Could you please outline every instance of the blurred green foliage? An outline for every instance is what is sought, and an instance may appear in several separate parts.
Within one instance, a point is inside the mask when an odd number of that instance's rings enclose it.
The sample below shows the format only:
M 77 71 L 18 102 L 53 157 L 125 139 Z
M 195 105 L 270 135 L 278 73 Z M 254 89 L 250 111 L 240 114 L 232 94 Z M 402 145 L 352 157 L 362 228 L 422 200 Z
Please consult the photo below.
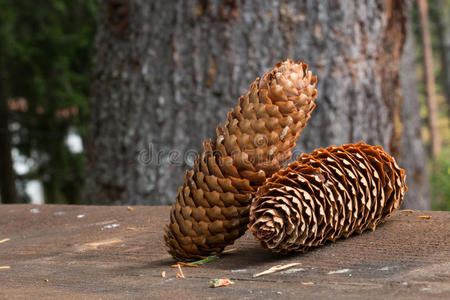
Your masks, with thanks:
M 438 127 L 442 145 L 441 153 L 433 163 L 430 159 L 428 170 L 432 200 L 432 208 L 435 210 L 450 210 L 450 107 L 448 107 L 446 99 L 445 74 L 446 70 L 443 65 L 443 51 L 447 51 L 448 56 L 448 50 L 443 39 L 446 35 L 441 31 L 450 29 L 450 28 L 443 28 L 443 24 L 450 24 L 450 0 L 429 0 L 429 11 L 430 25 L 434 63 L 434 70 L 436 82 L 436 90 L 438 106 Z M 423 120 L 423 137 L 429 153 L 430 137 L 428 130 L 428 110 L 426 102 L 426 89 L 423 76 L 423 54 L 422 47 L 421 26 L 419 16 L 417 2 L 413 11 L 413 24 L 417 54 L 417 63 L 419 86 L 419 98 L 421 102 L 421 112 Z
M 72 153 L 65 142 L 69 128 L 76 128 L 79 134 L 85 138 L 88 114 L 88 98 L 90 86 L 95 28 L 96 0 L 44 0 L 40 1 L 20 0 L 0 0 L 0 67 L 4 73 L 4 78 L 2 96 L 8 99 L 26 99 L 26 106 L 11 112 L 12 134 L 13 145 L 23 155 L 33 160 L 35 166 L 26 174 L 19 176 L 19 187 L 28 180 L 39 179 L 43 184 L 46 203 L 79 203 L 83 181 L 84 156 L 80 153 Z
M 432 206 L 433 210 L 450 210 L 450 147 L 447 147 L 440 155 L 437 160 L 435 164 L 432 168 L 431 179 L 431 186 L 433 201 Z

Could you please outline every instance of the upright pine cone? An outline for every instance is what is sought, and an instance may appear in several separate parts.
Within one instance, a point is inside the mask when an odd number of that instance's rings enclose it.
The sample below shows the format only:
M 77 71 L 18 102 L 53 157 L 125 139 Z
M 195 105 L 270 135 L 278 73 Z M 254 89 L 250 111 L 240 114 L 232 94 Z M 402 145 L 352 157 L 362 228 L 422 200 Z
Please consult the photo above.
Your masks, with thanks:
M 379 146 L 371 146 L 363 143 L 345 145 L 340 147 L 332 146 L 326 149 L 319 149 L 310 154 L 304 154 L 267 180 L 258 190 L 251 206 L 249 228 L 264 247 L 276 252 L 286 253 L 292 251 L 304 252 L 310 247 L 322 245 L 328 240 L 333 241 L 341 237 L 347 237 L 355 232 L 361 233 L 368 228 L 375 230 L 376 226 L 400 206 L 407 190 L 404 170 L 399 168 L 394 159 Z
M 239 98 L 239 104 L 228 113 L 224 127 L 219 125 L 216 130 L 216 138 L 203 143 L 203 152 L 195 159 L 194 169 L 186 172 L 184 185 L 179 188 L 176 202 L 171 208 L 170 223 L 166 228 L 165 242 L 173 258 L 184 260 L 202 257 L 214 253 L 220 253 L 227 245 L 231 244 L 247 230 L 249 208 L 252 194 L 267 178 L 280 169 L 291 156 L 291 152 L 315 105 L 313 100 L 318 96 L 315 87 L 317 79 L 304 63 L 296 63 L 288 60 L 276 65 L 272 71 L 263 75 L 261 79 L 257 78 L 245 95 Z

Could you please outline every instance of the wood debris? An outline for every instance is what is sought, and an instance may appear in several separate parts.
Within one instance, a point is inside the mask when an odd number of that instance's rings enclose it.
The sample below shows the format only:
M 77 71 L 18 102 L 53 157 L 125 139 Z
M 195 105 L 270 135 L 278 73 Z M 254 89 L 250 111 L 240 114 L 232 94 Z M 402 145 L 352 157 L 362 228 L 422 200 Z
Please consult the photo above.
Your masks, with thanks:
M 306 270 L 303 268 L 292 268 L 281 272 L 281 274 L 290 274 L 300 272 Z
M 177 264 L 173 265 L 170 266 L 173 268 L 178 268 L 179 265 L 189 267 L 199 267 L 199 265 L 195 265 L 190 263 L 181 262 L 177 262 Z
M 47 278 L 45 278 L 44 281 L 47 282 L 50 280 Z
M 110 229 L 120 227 L 120 224 L 116 223 L 112 224 L 111 224 L 103 226 L 101 230 L 106 229 Z
M 115 240 L 99 242 L 86 243 L 83 245 L 90 247 L 96 247 L 100 246 L 113 244 L 117 243 L 121 243 L 123 241 L 119 239 L 117 239 Z
M 0 266 L 0 270 L 3 269 L 9 269 L 12 267 L 8 266 Z
M 401 210 L 401 212 L 412 213 L 415 211 L 411 209 L 403 209 L 405 210 Z
M 131 231 L 133 231 L 137 229 L 134 227 L 126 227 L 126 230 Z
M 100 222 L 95 223 L 95 225 L 103 225 L 110 224 L 118 221 L 114 219 L 115 220 L 112 220 Z
M 166 271 L 163 271 L 161 274 L 162 279 L 163 278 L 166 278 Z
M 214 288 L 219 287 L 227 286 L 235 283 L 230 280 L 231 279 L 225 278 L 223 279 L 214 279 L 210 281 L 210 287 Z
M 350 271 L 350 269 L 349 269 L 345 268 L 347 269 L 342 269 L 334 271 L 329 271 L 328 273 L 329 275 L 334 274 L 339 274 L 346 273 Z
M 232 249 L 229 249 L 222 251 L 221 255 L 222 254 L 227 254 L 232 253 L 237 251 L 237 248 L 230 248 Z
M 431 219 L 431 216 L 425 215 L 423 216 L 417 216 L 421 219 Z
M 1 240 L 0 239 L 0 244 L 5 242 L 10 241 L 10 238 L 5 238 Z
M 301 282 L 302 285 L 313 285 L 316 283 L 312 282 Z
M 134 211 L 134 208 L 130 206 L 127 207 L 128 211 Z
M 178 278 L 185 278 L 185 277 L 180 264 L 177 264 L 178 268 L 178 272 L 176 276 Z
M 282 265 L 277 265 L 268 269 L 264 271 L 253 275 L 253 277 L 257 277 L 273 273 L 288 269 L 295 266 L 301 265 L 301 263 L 290 263 L 292 264 Z

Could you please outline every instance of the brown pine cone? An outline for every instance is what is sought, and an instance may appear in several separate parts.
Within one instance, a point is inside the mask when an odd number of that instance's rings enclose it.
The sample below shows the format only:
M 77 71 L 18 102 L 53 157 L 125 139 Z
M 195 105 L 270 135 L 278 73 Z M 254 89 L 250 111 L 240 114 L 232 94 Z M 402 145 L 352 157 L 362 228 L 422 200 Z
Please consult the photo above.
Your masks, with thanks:
M 364 143 L 358 143 L 316 150 L 309 155 L 305 153 L 267 180 L 258 190 L 251 205 L 249 229 L 263 246 L 275 252 L 286 253 L 292 251 L 304 252 L 310 247 L 319 246 L 328 241 L 334 241 L 341 237 L 347 237 L 355 232 L 361 233 L 368 228 L 375 230 L 376 226 L 392 214 L 401 204 L 407 190 L 404 170 L 399 168 L 394 159 L 379 146 L 371 146 Z
M 218 126 L 214 140 L 203 142 L 203 151 L 195 161 L 194 169 L 186 172 L 184 185 L 179 188 L 176 203 L 171 207 L 170 222 L 166 229 L 165 242 L 171 255 L 176 259 L 183 260 L 197 258 L 220 252 L 227 246 L 231 244 L 246 231 L 250 204 L 252 195 L 265 179 L 280 169 L 291 156 L 291 152 L 315 105 L 313 100 L 318 96 L 315 87 L 317 79 L 304 63 L 296 63 L 288 60 L 276 65 L 272 71 L 263 75 L 261 79 L 256 79 L 245 96 L 241 96 L 238 105 L 228 113 L 224 127 Z

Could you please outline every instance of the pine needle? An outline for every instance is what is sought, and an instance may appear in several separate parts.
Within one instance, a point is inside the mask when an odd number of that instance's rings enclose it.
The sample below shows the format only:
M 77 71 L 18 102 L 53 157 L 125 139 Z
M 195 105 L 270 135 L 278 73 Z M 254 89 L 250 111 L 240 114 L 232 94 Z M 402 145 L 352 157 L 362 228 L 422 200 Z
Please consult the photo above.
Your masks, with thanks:
M 176 265 L 178 266 L 178 272 L 176 276 L 178 278 L 185 278 L 185 277 L 180 264 Z
M 191 265 L 200 265 L 202 264 L 211 262 L 217 259 L 217 256 L 215 255 L 211 256 L 208 256 L 207 258 L 200 260 L 189 263 Z
M 268 269 L 264 271 L 253 275 L 253 277 L 257 277 L 273 273 L 278 272 L 283 270 L 288 269 L 295 266 L 301 265 L 301 263 L 290 263 L 292 264 L 282 265 L 277 265 Z
M 221 254 L 227 254 L 232 253 L 238 250 L 236 249 L 238 248 L 231 248 L 233 249 L 228 249 L 221 252 Z
M 177 264 L 173 265 L 170 266 L 173 268 L 178 268 L 179 264 L 180 265 L 188 267 L 199 267 L 198 265 L 194 265 L 190 263 L 181 262 L 177 262 Z
M 0 244 L 5 242 L 10 241 L 10 238 L 5 238 L 1 240 L 0 239 Z
M 117 243 L 121 243 L 123 241 L 119 239 L 115 239 L 117 240 L 114 240 L 102 242 L 85 243 L 84 245 L 90 247 L 95 247 L 105 245 L 113 244 Z

